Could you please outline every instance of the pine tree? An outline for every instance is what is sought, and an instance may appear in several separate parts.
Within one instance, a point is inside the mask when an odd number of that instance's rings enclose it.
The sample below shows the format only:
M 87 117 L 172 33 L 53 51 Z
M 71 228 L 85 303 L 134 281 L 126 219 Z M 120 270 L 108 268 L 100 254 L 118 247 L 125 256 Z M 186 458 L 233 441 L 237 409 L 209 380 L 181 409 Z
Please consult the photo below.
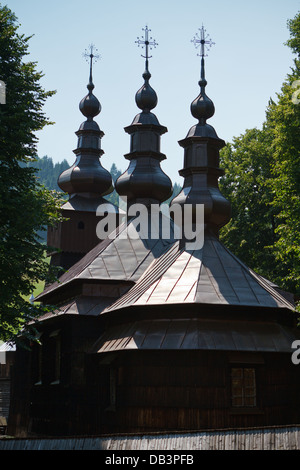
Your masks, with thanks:
M 31 305 L 27 300 L 37 282 L 45 279 L 51 274 L 44 255 L 45 246 L 38 237 L 37 233 L 40 227 L 50 225 L 57 219 L 60 201 L 58 197 L 38 184 L 34 168 L 26 166 L 35 159 L 37 139 L 34 132 L 42 129 L 49 121 L 41 110 L 45 101 L 54 92 L 47 92 L 40 86 L 41 73 L 37 72 L 35 63 L 22 60 L 27 54 L 29 38 L 19 34 L 17 20 L 13 12 L 6 6 L 0 6 L 0 78 L 6 85 L 6 104 L 0 104 L 0 283 L 1 287 L 0 300 L 0 339 L 6 340 L 16 334 L 28 319 L 38 315 L 44 311 L 39 305 Z

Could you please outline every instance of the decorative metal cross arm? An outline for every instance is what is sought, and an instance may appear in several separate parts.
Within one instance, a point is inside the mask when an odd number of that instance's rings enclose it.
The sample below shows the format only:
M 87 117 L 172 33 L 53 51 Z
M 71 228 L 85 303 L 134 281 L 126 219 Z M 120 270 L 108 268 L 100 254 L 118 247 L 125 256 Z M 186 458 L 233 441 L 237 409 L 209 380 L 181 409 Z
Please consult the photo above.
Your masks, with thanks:
M 89 51 L 87 50 L 83 53 L 83 57 L 87 60 L 86 61 L 90 63 L 90 77 L 89 82 L 90 80 L 90 86 L 92 83 L 92 69 L 93 61 L 96 62 L 98 62 L 96 61 L 102 57 L 98 54 L 98 50 L 99 49 L 95 48 L 94 44 L 90 44 L 89 47 Z
M 153 49 L 151 48 L 158 46 L 158 44 L 151 36 L 149 39 L 149 33 L 152 30 L 147 27 L 141 29 L 146 33 L 141 38 L 137 36 L 137 41 L 134 42 L 139 45 L 137 46 L 140 47 L 145 48 L 145 55 L 141 55 L 146 59 L 146 71 L 148 71 L 148 59 L 152 57 L 153 56 L 149 56 L 149 47 L 151 51 Z
M 210 39 L 208 34 L 206 34 L 206 29 L 205 31 L 203 24 L 201 29 L 199 28 L 200 35 L 199 37 L 199 33 L 196 33 L 194 37 L 191 41 L 192 42 L 193 42 L 196 48 L 196 49 L 200 47 L 200 51 L 201 52 L 196 55 L 203 57 L 207 56 L 207 54 L 205 54 L 206 50 L 208 51 L 215 43 Z

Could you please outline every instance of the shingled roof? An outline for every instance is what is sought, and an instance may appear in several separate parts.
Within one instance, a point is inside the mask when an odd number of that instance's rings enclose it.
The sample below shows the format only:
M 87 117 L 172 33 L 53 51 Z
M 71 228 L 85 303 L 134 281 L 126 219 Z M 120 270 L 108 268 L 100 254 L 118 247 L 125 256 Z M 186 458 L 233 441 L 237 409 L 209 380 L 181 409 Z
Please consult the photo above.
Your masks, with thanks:
M 166 252 L 152 262 L 132 288 L 105 311 L 109 311 L 135 305 L 155 305 L 188 303 L 211 304 L 282 308 L 293 310 L 293 305 L 268 282 L 245 265 L 235 256 L 212 234 L 206 234 L 203 248 L 194 251 L 190 251 L 180 248 L 180 243 L 173 244 Z
M 169 239 L 152 239 L 141 231 L 137 233 L 134 221 L 135 217 L 118 227 L 111 235 L 101 242 L 75 264 L 56 281 L 52 284 L 47 286 L 44 290 L 35 300 L 38 301 L 47 302 L 61 291 L 76 282 L 87 282 L 96 281 L 119 282 L 124 281 L 129 283 L 129 286 L 138 280 L 147 267 L 156 259 L 160 256 L 175 242 L 175 238 L 171 235 Z

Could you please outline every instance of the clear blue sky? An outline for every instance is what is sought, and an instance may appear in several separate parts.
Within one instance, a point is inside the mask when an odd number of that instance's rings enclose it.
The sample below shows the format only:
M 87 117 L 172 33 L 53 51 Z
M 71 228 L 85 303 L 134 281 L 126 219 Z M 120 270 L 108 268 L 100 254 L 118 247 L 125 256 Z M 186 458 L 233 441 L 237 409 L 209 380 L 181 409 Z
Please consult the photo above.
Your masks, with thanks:
M 42 83 L 46 90 L 57 90 L 57 94 L 48 100 L 44 108 L 47 115 L 55 123 L 37 134 L 39 139 L 38 152 L 40 157 L 47 155 L 56 163 L 65 159 L 71 164 L 76 160 L 72 150 L 76 148 L 77 138 L 74 133 L 84 120 L 78 108 L 79 101 L 87 94 L 89 67 L 82 54 L 90 43 L 94 43 L 102 57 L 94 66 L 94 92 L 103 107 L 96 120 L 105 134 L 102 140 L 102 147 L 105 153 L 101 160 L 104 167 L 110 169 L 112 162 L 123 171 L 127 168 L 128 162 L 123 155 L 129 152 L 129 136 L 123 131 L 139 111 L 135 103 L 135 93 L 143 83 L 144 60 L 134 40 L 143 34 L 142 29 L 147 24 L 159 45 L 152 52 L 153 56 L 150 60 L 151 84 L 158 96 L 158 106 L 153 110 L 162 125 L 168 127 L 168 133 L 162 136 L 161 150 L 168 157 L 161 166 L 174 182 L 183 183 L 178 173 L 183 163 L 183 150 L 177 142 L 185 137 L 190 127 L 197 122 L 190 114 L 190 104 L 199 93 L 200 60 L 191 40 L 203 23 L 212 40 L 216 43 L 211 49 L 206 60 L 207 95 L 214 101 L 216 113 L 208 122 L 214 126 L 219 137 L 229 142 L 250 128 L 262 126 L 269 97 L 275 98 L 293 63 L 293 56 L 290 50 L 284 43 L 289 37 L 287 20 L 295 17 L 300 8 L 299 0 L 210 0 L 205 2 L 198 0 L 152 0 L 148 2 L 135 0 L 51 0 L 12 0 L 2 3 L 7 5 L 16 15 L 21 25 L 19 30 L 26 35 L 34 35 L 30 42 L 30 59 L 38 62 L 38 69 L 45 74 Z

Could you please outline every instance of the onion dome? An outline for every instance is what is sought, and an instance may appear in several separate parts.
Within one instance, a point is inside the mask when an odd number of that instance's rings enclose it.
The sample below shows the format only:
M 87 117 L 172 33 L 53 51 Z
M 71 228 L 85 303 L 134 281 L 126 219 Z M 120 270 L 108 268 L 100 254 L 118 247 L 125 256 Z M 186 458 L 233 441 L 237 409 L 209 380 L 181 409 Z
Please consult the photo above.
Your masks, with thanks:
M 143 75 L 145 82 L 144 84 L 138 91 L 135 98 L 137 106 L 143 111 L 149 113 L 152 109 L 156 107 L 158 101 L 156 92 L 152 88 L 149 83 L 151 76 L 150 71 L 146 70 Z
M 94 117 L 98 115 L 101 111 L 101 105 L 98 99 L 93 95 L 92 91 L 94 88 L 91 77 L 90 78 L 89 83 L 87 86 L 89 93 L 80 101 L 79 108 L 83 115 L 89 119 L 91 120 Z
M 219 150 L 225 146 L 225 142 L 217 136 L 215 129 L 205 121 L 214 115 L 215 109 L 213 102 L 206 94 L 205 89 L 207 82 L 205 78 L 204 59 L 205 47 L 215 44 L 206 38 L 203 26 L 201 31 L 201 36 L 196 35 L 192 41 L 196 47 L 201 46 L 201 78 L 199 82 L 200 89 L 200 93 L 191 105 L 191 114 L 198 120 L 197 124 L 191 127 L 185 139 L 179 141 L 179 145 L 184 148 L 184 168 L 178 172 L 184 179 L 183 189 L 172 201 L 171 205 L 178 204 L 182 206 L 186 204 L 192 205 L 193 213 L 193 222 L 196 222 L 196 205 L 204 204 L 204 221 L 205 227 L 209 229 L 217 235 L 220 228 L 228 223 L 231 217 L 231 207 L 229 202 L 221 193 L 218 187 L 218 178 L 224 174 L 223 170 L 219 166 Z
M 61 174 L 58 180 L 59 187 L 70 195 L 79 194 L 85 197 L 94 197 L 103 196 L 113 191 L 112 178 L 109 172 L 103 168 L 100 162 L 100 158 L 104 152 L 101 148 L 101 139 L 104 134 L 100 129 L 98 124 L 92 119 L 101 112 L 101 105 L 98 99 L 94 96 L 93 92 L 94 86 L 92 76 L 92 68 L 93 60 L 100 56 L 93 55 L 93 46 L 90 46 L 91 50 L 90 54 L 85 54 L 90 60 L 90 73 L 89 82 L 87 86 L 88 94 L 80 101 L 79 108 L 81 112 L 87 119 L 80 125 L 79 129 L 76 133 L 78 140 L 77 148 L 73 151 L 76 156 L 76 161 L 72 166 Z
M 195 135 L 215 137 L 217 138 L 215 131 L 212 127 L 206 123 L 207 119 L 211 118 L 215 113 L 215 109 L 213 101 L 206 95 L 205 88 L 207 84 L 204 74 L 205 74 L 204 65 L 204 59 L 202 56 L 201 63 L 201 80 L 198 82 L 200 87 L 200 92 L 196 99 L 191 103 L 191 114 L 198 120 L 198 124 L 192 127 L 188 135 Z
M 143 56 L 146 60 L 145 72 L 143 73 L 144 83 L 142 87 L 137 91 L 135 98 L 137 106 L 140 108 L 141 112 L 135 116 L 131 125 L 124 129 L 131 137 L 130 152 L 124 157 L 130 161 L 128 169 L 119 177 L 115 184 L 116 190 L 120 196 L 126 196 L 129 204 L 138 201 L 148 205 L 152 203 L 160 203 L 169 198 L 172 194 L 172 183 L 170 179 L 163 171 L 160 166 L 160 162 L 167 157 L 160 152 L 160 137 L 167 131 L 167 127 L 161 126 L 156 116 L 150 111 L 156 107 L 158 101 L 156 93 L 149 83 L 151 76 L 148 67 L 148 61 L 149 57 L 148 52 L 149 47 L 158 45 L 155 41 L 149 40 L 148 33 L 150 31 L 147 27 L 144 29 L 146 37 L 135 42 L 146 47 L 146 55 Z

